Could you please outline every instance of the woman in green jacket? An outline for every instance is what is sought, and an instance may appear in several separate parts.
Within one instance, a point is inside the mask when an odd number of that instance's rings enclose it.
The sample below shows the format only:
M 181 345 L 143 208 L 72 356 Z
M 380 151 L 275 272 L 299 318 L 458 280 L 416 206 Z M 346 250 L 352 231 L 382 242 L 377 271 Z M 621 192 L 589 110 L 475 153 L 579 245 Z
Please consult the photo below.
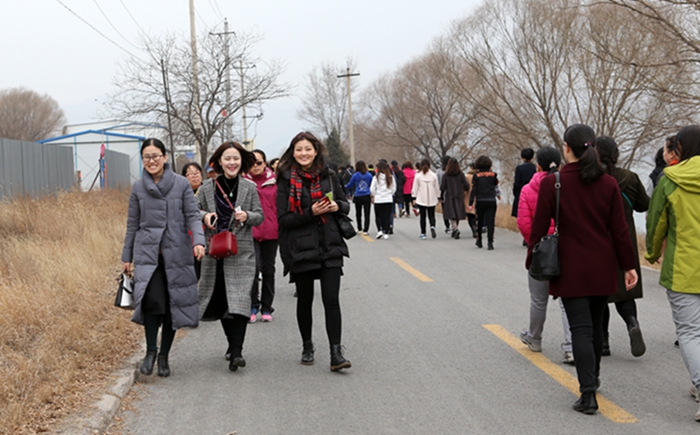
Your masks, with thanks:
M 677 135 L 677 145 L 680 149 L 680 162 L 676 165 L 664 169 L 665 177 L 661 177 L 651 199 L 647 222 L 647 251 L 644 257 L 650 262 L 655 262 L 661 257 L 664 240 L 666 245 L 659 283 L 666 288 L 682 356 L 690 375 L 694 389 L 700 388 L 700 263 L 697 259 L 700 255 L 700 176 L 700 125 L 691 125 L 680 130 Z M 694 416 L 696 421 L 700 421 L 700 409 Z

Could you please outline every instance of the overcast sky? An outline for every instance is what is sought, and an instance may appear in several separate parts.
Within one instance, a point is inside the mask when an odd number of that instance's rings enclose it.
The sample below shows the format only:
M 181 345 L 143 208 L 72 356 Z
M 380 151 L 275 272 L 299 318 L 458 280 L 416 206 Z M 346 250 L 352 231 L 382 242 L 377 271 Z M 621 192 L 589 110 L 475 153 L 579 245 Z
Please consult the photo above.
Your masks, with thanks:
M 343 65 L 349 56 L 356 59 L 361 76 L 356 79 L 362 88 L 382 75 L 392 71 L 424 52 L 434 38 L 444 34 L 453 20 L 466 16 L 480 4 L 482 0 L 357 0 L 344 2 L 328 0 L 261 0 L 242 2 L 227 0 L 195 0 L 197 31 L 200 35 L 212 29 L 223 31 L 224 18 L 228 18 L 230 30 L 257 34 L 264 39 L 256 46 L 254 55 L 262 60 L 277 59 L 287 65 L 280 81 L 297 86 L 297 95 L 268 103 L 263 108 L 264 118 L 249 127 L 249 136 L 255 136 L 257 146 L 272 155 L 278 155 L 298 131 L 309 127 L 296 118 L 302 92 L 301 83 L 313 66 L 326 62 Z M 63 107 L 70 125 L 99 120 L 106 94 L 114 91 L 113 83 L 118 63 L 129 57 L 124 49 L 136 55 L 140 29 L 154 36 L 173 30 L 189 36 L 189 0 L 2 0 L 0 7 L 0 89 L 22 86 L 52 96 Z M 122 48 L 109 41 L 80 19 L 85 20 Z

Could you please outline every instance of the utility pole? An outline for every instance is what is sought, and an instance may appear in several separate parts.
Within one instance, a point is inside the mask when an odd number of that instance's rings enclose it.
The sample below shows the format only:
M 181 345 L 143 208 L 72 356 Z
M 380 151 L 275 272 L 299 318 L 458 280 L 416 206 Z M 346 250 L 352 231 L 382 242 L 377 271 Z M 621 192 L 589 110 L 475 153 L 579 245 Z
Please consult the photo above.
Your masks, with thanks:
M 230 117 L 232 104 L 231 99 L 231 80 L 230 71 L 232 67 L 230 56 L 230 34 L 236 35 L 234 31 L 229 31 L 229 27 L 227 19 L 225 19 L 224 28 L 224 32 L 210 32 L 210 35 L 224 36 L 226 70 L 225 93 L 225 99 L 226 103 L 224 128 L 225 132 L 225 138 L 224 142 L 232 140 L 232 121 Z
M 190 30 L 191 41 L 192 61 L 193 85 L 193 102 L 194 120 L 193 118 L 195 133 L 195 160 L 199 162 L 204 167 L 207 162 L 202 161 L 201 150 L 201 135 L 202 121 L 200 115 L 200 102 L 198 78 L 198 62 L 196 42 L 195 17 L 194 0 L 189 0 Z
M 164 90 L 164 96 L 166 103 L 166 107 L 168 126 L 168 134 L 172 159 L 171 163 L 173 171 L 177 172 L 176 164 L 177 158 L 176 160 L 175 149 L 173 142 L 172 131 L 171 113 L 170 110 L 172 106 L 171 105 L 170 95 L 169 90 L 169 85 L 167 79 L 167 75 L 165 67 L 164 60 L 161 58 L 160 62 L 161 66 L 162 75 Z
M 243 121 L 243 144 L 247 150 L 252 150 L 252 147 L 249 142 L 248 137 L 247 128 L 246 101 L 245 91 L 244 74 L 244 70 L 247 69 L 256 67 L 256 64 L 243 66 L 243 62 L 242 58 L 239 62 L 239 67 L 238 67 L 240 75 L 241 97 L 242 123 Z
M 350 158 L 351 164 L 355 163 L 354 137 L 353 132 L 353 119 L 352 114 L 351 91 L 351 77 L 358 76 L 361 74 L 357 73 L 350 73 L 350 69 L 348 66 L 346 69 L 346 74 L 342 74 L 337 76 L 337 78 L 347 78 L 346 84 L 347 88 L 348 110 L 349 136 Z

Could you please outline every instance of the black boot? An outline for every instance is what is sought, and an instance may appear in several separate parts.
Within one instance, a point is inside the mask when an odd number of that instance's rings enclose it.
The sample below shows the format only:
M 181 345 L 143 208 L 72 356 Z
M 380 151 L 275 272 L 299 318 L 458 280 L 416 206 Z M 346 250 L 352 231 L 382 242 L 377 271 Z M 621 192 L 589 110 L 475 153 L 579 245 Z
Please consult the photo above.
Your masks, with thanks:
M 350 361 L 346 360 L 343 355 L 342 350 L 342 345 L 331 345 L 331 350 L 330 354 L 331 358 L 331 371 L 338 371 L 342 369 L 348 368 L 352 367 Z
M 488 246 L 487 249 L 490 250 L 494 250 L 494 247 L 493 242 L 488 242 Z
M 477 237 L 476 243 L 475 244 L 478 248 L 482 248 L 483 247 L 482 243 L 481 238 Z
M 170 375 L 170 369 L 168 361 L 168 355 L 158 355 L 157 361 L 158 369 L 158 376 L 163 377 L 169 377 Z
M 142 363 L 140 368 L 140 372 L 145 375 L 151 375 L 152 373 L 156 358 L 156 351 L 148 351 Z
M 230 362 L 229 365 L 229 370 L 233 372 L 238 371 L 236 370 L 240 367 L 244 367 L 246 366 L 246 362 L 244 358 L 241 356 L 237 356 L 239 357 L 233 357 Z
M 631 352 L 634 357 L 640 357 L 645 353 L 646 349 L 643 339 L 640 327 L 636 318 L 633 316 L 626 319 L 630 340 Z
M 311 340 L 308 340 L 303 342 L 303 348 L 301 360 L 301 364 L 306 365 L 310 365 L 314 364 L 314 351 L 315 351 L 313 343 Z
M 610 356 L 611 354 L 609 343 L 609 335 L 606 331 L 603 335 L 603 342 L 601 355 L 604 356 Z
M 595 392 L 584 392 L 580 397 L 574 404 L 572 408 L 577 411 L 589 415 L 595 414 L 598 408 L 598 406 Z

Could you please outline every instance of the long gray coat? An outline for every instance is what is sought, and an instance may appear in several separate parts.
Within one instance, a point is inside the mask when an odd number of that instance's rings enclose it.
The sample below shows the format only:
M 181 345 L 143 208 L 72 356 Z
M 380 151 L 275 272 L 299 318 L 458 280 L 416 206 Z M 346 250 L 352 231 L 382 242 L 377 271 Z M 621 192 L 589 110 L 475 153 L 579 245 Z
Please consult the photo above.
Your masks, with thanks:
M 174 173 L 166 163 L 162 178 L 157 185 L 150 174 L 144 170 L 142 178 L 133 184 L 129 202 L 126 234 L 122 254 L 122 262 L 134 262 L 134 297 L 136 305 L 132 320 L 140 325 L 144 323 L 141 303 L 148 284 L 158 264 L 159 249 L 163 254 L 173 329 L 198 326 L 198 319 L 197 281 L 194 268 L 193 242 L 187 230 L 190 230 L 194 238 L 194 245 L 204 245 L 205 241 L 202 229 L 201 218 L 190 184 L 186 178 Z
M 224 275 L 229 313 L 246 316 L 250 316 L 251 306 L 251 290 L 255 276 L 256 264 L 254 246 L 251 227 L 260 225 L 264 219 L 256 185 L 252 182 L 239 176 L 237 200 L 235 205 L 247 213 L 248 217 L 245 223 L 236 228 L 233 217 L 228 229 L 236 235 L 238 250 L 238 254 L 223 259 L 224 265 Z M 198 288 L 199 296 L 199 313 L 200 319 L 205 311 L 213 293 L 216 279 L 216 260 L 208 255 L 209 244 L 207 242 L 207 255 L 202 259 L 200 280 Z M 204 182 L 198 191 L 197 200 L 202 218 L 207 213 L 216 212 L 214 193 L 216 186 L 212 178 Z M 215 233 L 207 228 L 205 234 L 207 241 Z

